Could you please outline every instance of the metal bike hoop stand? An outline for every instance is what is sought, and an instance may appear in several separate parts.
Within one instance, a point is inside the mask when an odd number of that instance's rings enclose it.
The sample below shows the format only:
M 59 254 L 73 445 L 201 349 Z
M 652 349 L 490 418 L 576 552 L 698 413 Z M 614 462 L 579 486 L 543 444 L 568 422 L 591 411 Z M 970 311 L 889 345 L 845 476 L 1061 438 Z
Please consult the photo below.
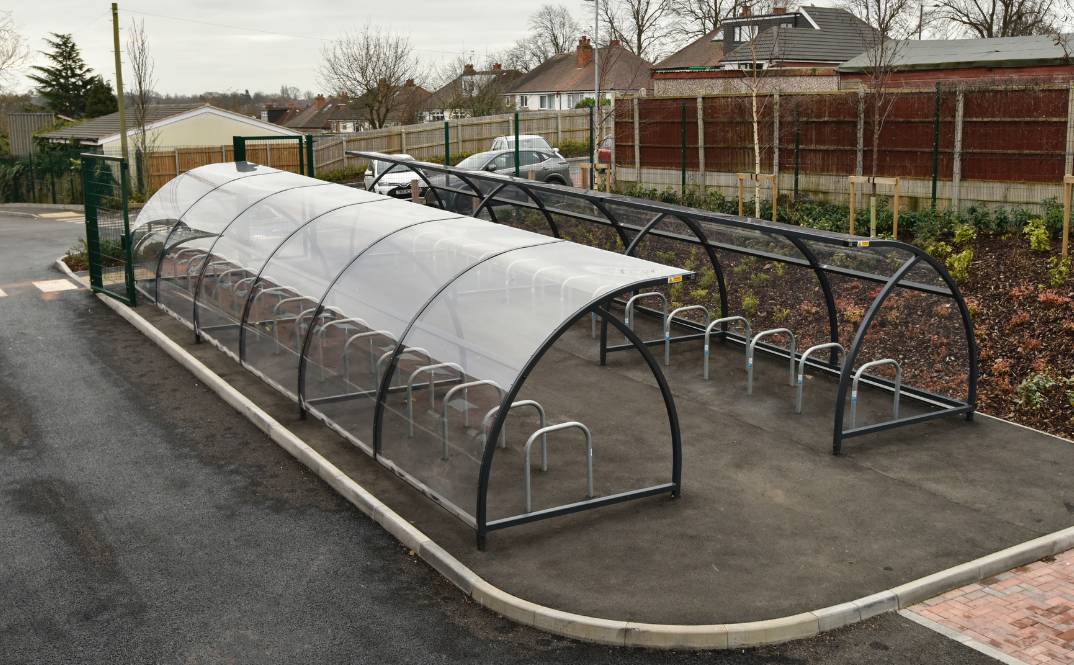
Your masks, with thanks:
M 651 298 L 660 298 L 662 305 L 662 327 L 668 319 L 668 298 L 661 292 L 655 291 L 653 292 L 639 293 L 627 300 L 625 307 L 624 324 L 633 331 L 635 302 L 642 299 Z
M 280 347 L 279 334 L 279 324 L 283 321 L 291 320 L 296 322 L 296 329 L 298 326 L 299 316 L 288 316 L 284 312 L 285 316 L 280 316 L 282 307 L 289 303 L 306 301 L 314 303 L 316 305 L 317 301 L 307 296 L 294 296 L 296 297 L 285 298 L 278 301 L 274 306 L 272 311 L 273 321 L 273 333 L 277 347 Z
M 345 317 L 325 322 L 318 326 L 314 332 L 318 338 L 318 343 L 320 366 L 320 380 L 324 381 L 326 377 L 326 372 L 324 354 L 324 342 L 327 329 L 334 326 L 343 326 L 356 329 L 360 327 L 369 330 L 369 324 L 362 319 L 351 317 Z M 338 313 L 335 308 L 325 308 L 325 313 L 329 312 Z
M 850 421 L 852 429 L 856 426 L 856 410 L 858 399 L 858 385 L 861 378 L 867 368 L 885 365 L 894 365 L 896 369 L 896 374 L 893 386 L 894 390 L 893 401 L 893 420 L 899 419 L 901 383 L 902 378 L 901 365 L 898 361 L 890 358 L 872 361 L 864 364 L 855 372 L 853 379 L 851 394 Z
M 433 359 L 428 350 L 420 347 L 405 347 L 399 354 L 400 359 L 407 354 L 411 354 L 410 359 L 415 355 L 419 355 L 424 357 L 426 361 L 432 363 Z M 395 353 L 395 346 L 381 355 L 377 360 L 375 364 L 375 378 L 378 384 L 382 377 L 381 371 L 385 361 L 390 360 L 391 356 Z M 430 400 L 430 409 L 435 406 L 431 398 Z
M 807 360 L 809 356 L 818 351 L 829 349 L 837 349 L 841 352 L 845 352 L 844 348 L 840 343 L 834 342 L 830 342 L 813 346 L 804 351 L 801 356 L 799 364 L 799 368 L 796 381 L 797 386 L 794 410 L 795 414 L 801 414 L 803 406 L 804 378 Z
M 352 335 L 345 342 L 342 355 L 343 362 L 344 380 L 349 383 L 350 379 L 349 349 L 354 341 L 365 338 L 370 338 L 369 355 L 369 364 L 371 372 L 374 368 L 375 362 L 373 347 L 373 338 L 377 336 L 384 337 L 392 341 L 394 345 L 397 341 L 392 333 L 386 330 L 371 330 Z
M 579 429 L 584 433 L 586 444 L 586 468 L 587 490 L 586 498 L 593 498 L 594 494 L 592 442 L 592 435 L 588 427 L 578 421 L 571 421 L 541 428 L 532 433 L 525 444 L 523 453 L 524 463 L 524 479 L 525 513 L 532 513 L 532 505 L 530 451 L 534 442 L 550 433 L 567 429 Z M 547 460 L 545 459 L 541 467 L 541 471 L 547 471 Z
M 705 327 L 704 338 L 703 361 L 703 377 L 706 382 L 710 377 L 710 339 L 712 330 L 717 326 L 736 322 L 741 323 L 744 330 L 745 339 L 750 339 L 752 331 L 749 321 L 744 316 L 731 316 L 720 318 L 712 321 Z
M 419 367 L 411 373 L 406 386 L 406 398 L 408 421 L 408 436 L 413 439 L 414 433 L 413 387 L 416 378 L 420 375 L 427 372 L 430 374 L 429 382 L 431 401 L 434 399 L 435 379 L 436 372 L 441 369 L 453 369 L 459 372 L 460 376 L 465 376 L 465 371 L 459 363 L 448 362 Z
M 219 290 L 223 277 L 229 277 L 226 283 L 229 289 L 234 293 L 234 286 L 229 276 L 236 273 L 246 273 L 248 269 L 236 267 L 238 268 L 232 268 L 223 272 L 216 274 L 216 280 L 213 285 L 213 291 L 214 297 L 219 297 Z
M 711 320 L 711 314 L 705 306 L 701 305 L 690 305 L 688 306 L 680 307 L 674 310 L 665 317 L 663 328 L 664 336 L 664 365 L 669 367 L 670 363 L 671 324 L 676 315 L 682 312 L 699 310 L 704 312 L 705 316 L 705 324 L 708 325 Z
M 751 340 L 747 348 L 746 364 L 747 374 L 747 394 L 752 396 L 753 378 L 753 363 L 755 347 L 762 338 L 779 334 L 787 335 L 790 339 L 789 356 L 789 385 L 794 386 L 795 382 L 794 366 L 796 351 L 796 338 L 792 331 L 786 328 L 776 328 L 763 331 L 756 334 Z
M 463 399 L 466 404 L 463 410 L 464 416 L 464 426 L 469 426 L 469 411 L 468 392 L 470 388 L 485 385 L 494 387 L 502 397 L 504 390 L 495 380 L 484 379 L 464 383 L 454 386 L 445 394 L 442 403 L 441 431 L 442 437 L 442 454 L 441 459 L 446 461 L 448 457 L 448 443 L 449 433 L 448 429 L 449 419 L 449 409 L 451 397 L 458 391 L 463 391 Z
M 514 401 L 509 407 L 509 411 L 519 407 L 529 406 L 534 408 L 538 412 L 539 428 L 545 428 L 547 419 L 545 410 L 539 402 L 531 399 Z M 492 419 L 500 409 L 499 404 L 488 411 L 483 419 L 482 428 L 487 446 L 487 441 Z M 547 461 L 548 457 L 547 448 L 547 435 L 542 435 L 542 468 L 547 468 Z M 506 427 L 502 427 L 500 433 L 499 448 L 506 448 Z

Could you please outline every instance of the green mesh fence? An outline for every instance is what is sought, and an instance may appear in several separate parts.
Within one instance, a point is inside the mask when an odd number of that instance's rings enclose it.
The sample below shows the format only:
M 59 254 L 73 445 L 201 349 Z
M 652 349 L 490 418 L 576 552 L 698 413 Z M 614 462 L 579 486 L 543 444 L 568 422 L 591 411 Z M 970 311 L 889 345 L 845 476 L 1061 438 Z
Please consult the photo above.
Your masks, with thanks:
M 102 155 L 82 154 L 82 174 L 89 269 L 91 286 L 94 291 L 104 293 L 129 305 L 135 305 L 134 277 L 130 241 L 128 208 L 129 166 L 125 159 Z

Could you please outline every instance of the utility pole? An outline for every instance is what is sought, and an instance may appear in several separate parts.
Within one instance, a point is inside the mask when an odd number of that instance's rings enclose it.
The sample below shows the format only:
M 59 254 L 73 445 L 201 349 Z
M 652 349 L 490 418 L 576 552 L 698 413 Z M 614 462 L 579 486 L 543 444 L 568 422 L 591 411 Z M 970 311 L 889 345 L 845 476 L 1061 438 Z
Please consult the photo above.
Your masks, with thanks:
M 114 2 L 111 5 L 112 17 L 113 39 L 115 62 L 115 70 L 116 90 L 121 150 L 122 159 L 129 159 L 125 112 L 125 104 L 122 74 L 122 61 L 120 48 L 119 29 L 118 4 Z
M 924 0 L 921 0 L 919 7 L 919 15 L 918 38 L 920 40 L 922 40 L 923 27 L 924 15 Z
M 594 0 L 594 31 L 593 42 L 594 64 L 594 109 L 597 116 L 597 129 L 599 134 L 602 126 L 602 120 L 599 107 L 600 93 L 599 73 L 600 69 L 599 42 L 599 6 L 600 0 Z M 591 136 L 591 144 L 595 146 L 599 144 L 599 140 L 595 137 Z

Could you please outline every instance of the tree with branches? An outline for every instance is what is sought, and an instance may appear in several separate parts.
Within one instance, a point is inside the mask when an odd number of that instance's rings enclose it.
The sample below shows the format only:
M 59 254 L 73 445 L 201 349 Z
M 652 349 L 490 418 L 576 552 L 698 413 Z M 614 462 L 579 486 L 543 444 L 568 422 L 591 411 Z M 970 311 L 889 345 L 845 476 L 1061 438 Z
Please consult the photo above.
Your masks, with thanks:
M 145 190 L 145 181 L 143 170 L 144 161 L 152 150 L 154 141 L 147 129 L 149 108 L 154 101 L 155 71 L 155 63 L 149 51 L 148 39 L 143 22 L 132 19 L 129 26 L 125 48 L 130 74 L 128 78 L 127 107 L 134 121 L 135 137 L 134 143 L 135 153 L 142 155 L 138 164 L 137 182 L 140 192 Z
M 400 93 L 408 79 L 417 78 L 418 64 L 408 38 L 368 25 L 359 32 L 346 34 L 324 46 L 319 74 L 324 86 L 337 93 L 346 93 L 363 109 L 372 128 L 382 128 L 391 114 L 406 101 Z
M 667 52 L 669 43 L 677 33 L 672 8 L 672 0 L 601 0 L 599 8 L 600 17 L 606 28 L 600 34 L 608 37 L 608 41 L 618 40 L 633 53 L 649 61 L 655 61 Z
M 677 20 L 677 26 L 683 35 L 692 38 L 700 38 L 715 30 L 727 19 L 737 16 L 741 9 L 748 4 L 745 0 L 670 0 L 670 12 Z
M 84 115 L 87 95 L 97 82 L 92 70 L 83 60 L 71 34 L 52 33 L 50 38 L 45 39 L 51 50 L 43 52 L 49 64 L 37 65 L 31 68 L 35 72 L 28 77 L 37 84 L 37 91 L 44 97 L 49 108 L 58 114 L 79 118 Z
M 875 229 L 877 185 L 874 180 L 879 174 L 880 141 L 884 125 L 897 97 L 896 91 L 892 88 L 890 79 L 907 38 L 917 31 L 917 0 L 850 0 L 846 8 L 865 22 L 864 30 L 872 30 L 871 34 L 863 35 L 863 42 L 871 45 L 866 51 L 866 86 L 864 93 L 870 116 L 870 140 L 871 154 L 869 174 L 872 179 L 870 190 L 870 227 Z
M 1061 26 L 1069 21 L 1074 5 L 1070 0 L 937 0 L 932 13 L 932 19 L 952 26 L 957 34 L 965 36 L 983 38 L 1046 35 L 1056 35 L 1062 32 Z
M 28 54 L 26 43 L 21 34 L 17 31 L 12 12 L 4 11 L 0 13 L 0 85 L 10 80 L 12 76 L 26 61 Z
M 506 68 L 526 72 L 538 66 L 551 57 L 570 52 L 575 46 L 582 33 L 582 28 L 568 8 L 564 5 L 544 4 L 530 17 L 528 25 L 531 31 L 509 48 L 501 52 L 491 55 L 489 59 L 502 63 Z

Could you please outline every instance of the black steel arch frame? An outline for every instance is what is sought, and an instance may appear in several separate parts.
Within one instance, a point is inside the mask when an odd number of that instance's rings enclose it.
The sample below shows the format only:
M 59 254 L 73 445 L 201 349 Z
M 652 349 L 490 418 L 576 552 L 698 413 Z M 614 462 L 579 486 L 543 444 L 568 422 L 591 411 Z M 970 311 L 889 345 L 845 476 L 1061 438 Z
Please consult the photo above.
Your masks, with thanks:
M 299 185 L 282 189 L 262 197 L 254 201 L 232 218 L 215 236 L 206 253 L 206 262 L 212 257 L 215 247 L 231 226 L 250 209 L 268 199 L 281 194 L 298 189 L 321 187 L 329 185 L 331 183 L 318 182 L 313 184 Z M 196 341 L 201 341 L 200 324 L 198 310 L 198 299 L 205 274 L 205 265 L 203 265 L 199 272 L 192 294 L 192 322 Z
M 692 219 L 674 218 L 682 222 L 695 234 L 702 244 L 713 268 L 716 276 L 720 303 L 720 314 L 721 318 L 727 317 L 729 312 L 727 303 L 728 295 L 724 272 L 713 247 L 707 242 L 700 227 Z M 653 231 L 670 213 L 660 213 L 643 228 L 630 242 L 626 247 L 624 254 L 630 256 L 634 256 L 634 251 L 643 239 Z M 722 329 L 721 334 L 727 331 L 725 324 Z
M 376 245 L 395 234 L 410 228 L 428 223 L 444 221 L 457 218 L 460 216 L 453 214 L 446 217 L 418 221 L 398 228 L 379 237 L 360 251 L 344 265 L 340 269 L 328 284 L 324 292 L 319 299 L 317 307 L 313 315 L 313 321 L 323 313 L 325 301 L 338 282 L 354 263 Z M 307 371 L 307 364 L 306 360 L 311 342 L 314 326 L 309 326 L 303 338 L 303 342 L 300 348 L 296 392 L 300 418 L 304 418 L 306 414 L 305 401 L 305 379 Z
M 252 283 L 249 292 L 244 300 L 243 308 L 239 320 L 239 362 L 245 362 L 246 337 L 246 323 L 252 305 L 255 289 L 261 281 L 264 270 L 280 250 L 297 234 L 319 219 L 333 212 L 355 206 L 378 202 L 378 198 L 367 201 L 355 202 L 336 207 L 316 215 L 307 220 L 287 234 L 280 243 L 268 255 L 258 270 Z M 317 316 L 321 312 L 316 312 Z
M 658 384 L 668 417 L 672 448 L 672 478 L 669 483 L 638 489 L 558 507 L 488 522 L 487 499 L 492 466 L 496 445 L 485 445 L 480 472 L 476 510 L 477 546 L 484 551 L 489 532 L 532 522 L 632 500 L 667 494 L 674 498 L 681 496 L 682 452 L 681 431 L 673 395 L 665 376 L 656 360 L 638 335 L 610 313 L 606 306 L 618 293 L 612 293 L 601 297 L 580 309 L 557 328 L 532 355 L 510 389 L 505 395 L 485 441 L 497 442 L 508 415 L 507 405 L 512 404 L 532 371 L 566 331 L 587 314 L 593 313 L 602 318 L 602 325 L 609 323 L 618 329 L 641 354 Z M 626 287 L 623 291 L 633 290 L 663 282 L 645 280 Z
M 801 258 L 708 240 L 702 235 L 695 239 L 679 234 L 657 229 L 650 222 L 647 234 L 809 268 L 813 270 L 820 282 L 827 308 L 832 341 L 838 341 L 838 321 L 829 275 L 834 274 L 878 283 L 883 285 L 857 329 L 840 369 L 837 352 L 833 351 L 824 365 L 811 361 L 809 365 L 840 376 L 839 396 L 843 400 L 849 384 L 849 375 L 871 323 L 884 300 L 897 287 L 951 298 L 956 302 L 961 316 L 967 347 L 967 373 L 966 400 L 961 402 L 920 389 L 903 386 L 903 392 L 922 401 L 943 407 L 940 411 L 918 416 L 908 417 L 844 431 L 842 424 L 843 404 L 838 402 L 836 423 L 833 429 L 833 452 L 840 454 L 843 438 L 915 423 L 942 416 L 965 412 L 969 418 L 975 410 L 978 377 L 977 352 L 970 313 L 960 290 L 943 265 L 915 246 L 895 240 L 865 238 L 748 218 L 744 218 L 599 192 L 546 184 L 496 174 L 495 176 L 412 160 L 405 163 L 412 170 L 424 170 L 456 177 L 481 179 L 498 184 L 506 180 L 515 185 L 523 183 L 534 191 L 576 198 L 592 204 L 608 218 L 608 222 L 624 238 L 621 225 L 611 217 L 605 203 L 636 210 L 673 215 L 681 220 L 752 231 L 785 238 L 802 254 Z M 900 279 L 821 263 L 809 248 L 808 241 L 839 247 L 890 249 L 912 255 L 915 264 L 924 262 L 941 278 L 946 288 L 901 279 L 914 266 L 898 268 Z M 593 216 L 568 210 L 556 210 L 555 213 L 599 224 L 606 222 Z M 348 151 L 353 157 L 399 162 L 390 156 L 372 152 Z M 769 353 L 786 356 L 787 352 L 762 342 L 757 347 Z M 890 389 L 890 382 L 878 377 L 869 377 L 869 383 Z M 722 337 L 744 343 L 748 341 L 728 331 L 722 331 Z M 689 328 L 696 327 L 689 322 L 675 322 Z M 647 229 L 628 226 L 640 234 Z M 521 206 L 521 202 L 506 200 L 507 204 Z
M 225 186 L 240 180 L 250 177 L 261 176 L 277 172 L 276 170 L 271 170 L 264 173 L 251 173 L 237 177 L 215 186 L 206 191 L 188 206 L 176 219 L 176 223 L 169 231 L 162 244 L 162 250 L 158 260 L 154 275 L 154 291 L 153 298 L 154 302 L 159 302 L 159 287 L 160 283 L 161 269 L 169 248 L 168 243 L 177 229 L 184 223 L 185 216 L 202 200 L 210 194 Z M 187 176 L 185 172 L 182 176 Z

